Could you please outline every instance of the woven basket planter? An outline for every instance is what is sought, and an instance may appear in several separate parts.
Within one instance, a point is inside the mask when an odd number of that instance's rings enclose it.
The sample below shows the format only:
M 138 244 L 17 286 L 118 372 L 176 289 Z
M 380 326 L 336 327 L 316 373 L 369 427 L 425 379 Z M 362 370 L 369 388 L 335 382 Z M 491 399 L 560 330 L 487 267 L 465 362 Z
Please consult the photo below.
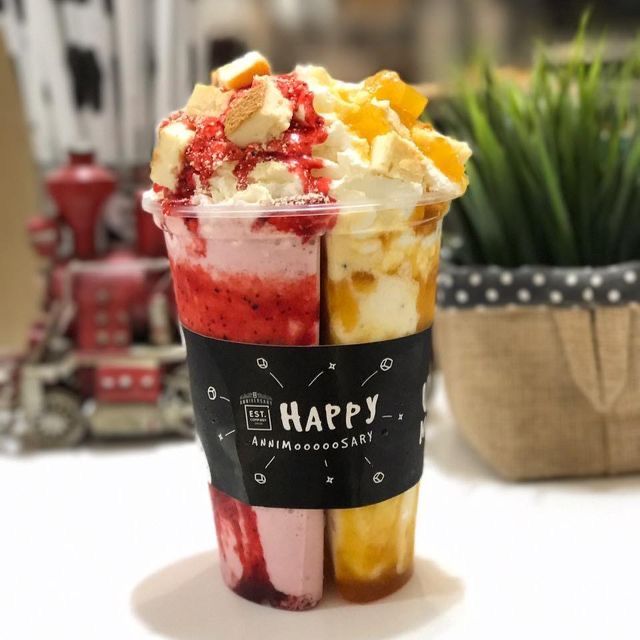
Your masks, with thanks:
M 434 334 L 436 351 L 454 418 L 468 441 L 496 472 L 510 480 L 626 473 L 640 471 L 640 263 L 636 262 L 603 268 L 521 268 L 512 270 L 444 265 L 440 279 L 439 306 Z

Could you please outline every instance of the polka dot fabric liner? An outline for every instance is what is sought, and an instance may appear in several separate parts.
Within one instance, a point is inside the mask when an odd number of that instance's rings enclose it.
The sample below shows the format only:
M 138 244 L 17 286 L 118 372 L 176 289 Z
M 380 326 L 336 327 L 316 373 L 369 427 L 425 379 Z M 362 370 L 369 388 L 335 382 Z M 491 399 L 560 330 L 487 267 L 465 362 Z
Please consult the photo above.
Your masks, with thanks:
M 444 308 L 475 308 L 513 306 L 534 306 L 539 305 L 565 307 L 617 306 L 640 302 L 640 262 L 631 262 L 605 267 L 547 267 L 525 266 L 514 269 L 481 266 L 477 267 L 443 264 L 438 280 L 438 304 Z

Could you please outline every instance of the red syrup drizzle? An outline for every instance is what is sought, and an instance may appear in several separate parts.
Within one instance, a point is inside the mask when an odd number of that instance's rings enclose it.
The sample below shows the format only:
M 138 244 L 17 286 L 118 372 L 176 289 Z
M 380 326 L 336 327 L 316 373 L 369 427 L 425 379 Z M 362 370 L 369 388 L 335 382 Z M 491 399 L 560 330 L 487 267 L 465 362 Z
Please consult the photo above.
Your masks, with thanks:
M 288 595 L 276 589 L 270 580 L 259 535 L 256 512 L 249 506 L 210 486 L 210 490 L 215 522 L 219 540 L 223 539 L 225 529 L 231 531 L 233 539 L 233 550 L 240 560 L 243 572 L 237 584 L 231 586 L 237 594 L 251 601 L 289 609 L 306 609 L 312 604 L 307 598 Z M 222 544 L 219 551 L 223 556 L 223 561 L 229 562 L 225 555 L 226 551 Z
M 249 183 L 249 176 L 258 163 L 269 161 L 282 161 L 300 180 L 304 195 L 299 204 L 329 203 L 333 201 L 329 196 L 330 178 L 313 176 L 314 171 L 322 168 L 323 160 L 312 156 L 313 147 L 325 141 L 327 137 L 325 121 L 313 108 L 313 94 L 306 83 L 292 73 L 273 77 L 282 95 L 290 101 L 294 116 L 288 129 L 279 137 L 264 144 L 251 144 L 245 147 L 240 147 L 231 142 L 224 134 L 224 122 L 226 111 L 219 117 L 192 117 L 181 111 L 174 112 L 160 124 L 160 129 L 176 119 L 195 132 L 195 136 L 185 151 L 183 166 L 174 192 L 154 184 L 154 190 L 163 194 L 163 213 L 170 216 L 175 206 L 189 203 L 196 190 L 196 177 L 203 186 L 211 179 L 223 162 L 235 162 L 234 174 L 238 190 L 245 190 Z M 258 229 L 267 223 L 283 232 L 292 232 L 306 239 L 335 226 L 335 214 L 326 212 L 320 213 L 308 213 L 297 215 L 271 214 L 256 220 L 254 228 Z M 244 93 L 247 89 L 236 92 L 227 109 Z M 197 221 L 194 221 L 192 231 L 197 230 Z
M 176 298 L 181 321 L 187 328 L 203 335 L 238 342 L 262 344 L 311 345 L 318 343 L 319 301 L 317 276 L 313 273 L 294 280 L 275 276 L 262 277 L 258 274 L 243 273 L 233 274 L 226 273 L 216 277 L 193 261 L 173 261 L 172 268 Z

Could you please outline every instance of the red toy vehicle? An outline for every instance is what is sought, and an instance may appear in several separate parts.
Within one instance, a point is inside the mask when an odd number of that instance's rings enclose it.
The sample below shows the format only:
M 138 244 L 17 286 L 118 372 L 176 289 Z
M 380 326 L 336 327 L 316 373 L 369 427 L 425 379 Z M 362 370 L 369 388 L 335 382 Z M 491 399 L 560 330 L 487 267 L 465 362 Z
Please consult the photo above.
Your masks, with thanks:
M 94 164 L 90 154 L 71 154 L 69 164 L 47 176 L 47 187 L 59 209 L 56 218 L 39 217 L 30 222 L 29 231 L 35 251 L 47 260 L 47 284 L 42 319 L 32 326 L 27 352 L 21 359 L 0 363 L 0 409 L 4 418 L 4 431 L 30 446 L 63 446 L 76 444 L 89 433 L 101 436 L 132 436 L 168 432 L 192 436 L 193 422 L 184 352 L 177 328 L 169 269 L 162 234 L 138 205 L 136 211 L 136 238 L 134 244 L 96 247 L 105 202 L 115 189 L 116 179 L 110 172 Z

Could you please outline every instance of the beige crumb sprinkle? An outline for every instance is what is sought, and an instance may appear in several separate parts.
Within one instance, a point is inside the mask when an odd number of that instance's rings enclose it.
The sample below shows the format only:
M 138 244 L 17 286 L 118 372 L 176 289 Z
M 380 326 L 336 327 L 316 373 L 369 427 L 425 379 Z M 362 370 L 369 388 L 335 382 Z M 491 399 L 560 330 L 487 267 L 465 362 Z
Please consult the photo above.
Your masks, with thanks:
M 224 126 L 225 134 L 229 140 L 241 147 L 254 143 L 264 143 L 279 136 L 288 129 L 292 116 L 292 108 L 290 102 L 284 97 L 271 78 L 267 77 L 260 77 L 255 79 L 252 87 L 232 102 L 226 115 Z
M 257 83 L 245 93 L 237 98 L 232 104 L 226 116 L 224 127 L 225 134 L 228 138 L 245 122 L 261 109 L 265 101 L 266 89 L 266 85 L 262 83 Z

